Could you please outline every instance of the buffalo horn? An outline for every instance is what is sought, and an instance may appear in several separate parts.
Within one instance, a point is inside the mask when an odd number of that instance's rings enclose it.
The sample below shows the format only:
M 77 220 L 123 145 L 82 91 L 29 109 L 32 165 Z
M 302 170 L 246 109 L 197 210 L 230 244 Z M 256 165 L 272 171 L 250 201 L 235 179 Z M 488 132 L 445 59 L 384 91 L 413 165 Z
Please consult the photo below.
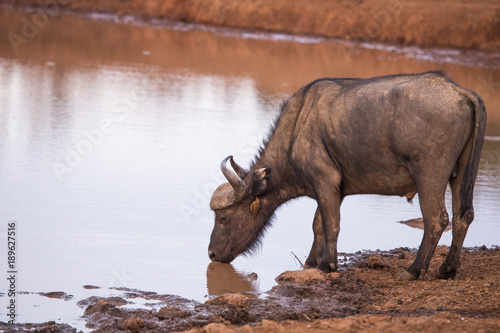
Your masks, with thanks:
M 227 160 L 231 159 L 231 163 L 233 166 L 233 156 L 228 156 L 222 161 L 221 166 L 221 171 L 232 187 L 234 191 L 234 196 L 236 201 L 240 199 L 245 195 L 247 190 L 246 185 L 241 178 L 237 175 L 235 171 L 231 170 L 227 167 Z
M 244 179 L 248 172 L 243 168 L 237 164 L 234 160 L 232 156 L 230 156 L 230 163 L 232 167 L 238 176 L 242 179 Z

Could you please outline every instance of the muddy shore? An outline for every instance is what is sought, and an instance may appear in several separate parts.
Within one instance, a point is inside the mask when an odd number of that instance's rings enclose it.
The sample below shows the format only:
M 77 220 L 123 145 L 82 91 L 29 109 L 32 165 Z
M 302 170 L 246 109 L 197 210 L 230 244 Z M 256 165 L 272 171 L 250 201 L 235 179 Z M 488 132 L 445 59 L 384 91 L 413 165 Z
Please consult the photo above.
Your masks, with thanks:
M 420 332 L 441 332 L 445 331 L 468 332 L 500 332 L 500 248 L 467 248 L 462 255 L 462 266 L 455 280 L 440 280 L 435 278 L 435 273 L 449 250 L 442 245 L 436 251 L 427 274 L 416 281 L 396 281 L 397 276 L 414 260 L 416 249 L 401 248 L 389 251 L 348 254 L 342 255 L 351 259 L 337 272 L 326 274 L 316 270 L 286 271 L 276 278 L 277 285 L 267 292 L 265 298 L 250 298 L 238 293 L 220 295 L 202 303 L 185 299 L 174 295 L 161 295 L 156 293 L 124 288 L 122 297 L 92 297 L 79 301 L 78 305 L 86 310 L 84 316 L 88 328 L 96 332 L 162 332 L 175 331 L 208 332 L 299 332 L 306 330 L 313 332 L 337 331 L 342 332 L 362 331 L 379 332 L 393 331 Z M 14 326 L 0 323 L 0 329 L 6 332 L 23 331 L 54 332 L 77 332 L 68 325 L 49 322 L 41 324 L 19 324 Z M 133 298 L 142 298 L 160 305 L 152 310 L 123 308 Z
M 162 18 L 220 26 L 257 30 L 321 36 L 366 42 L 372 41 L 403 45 L 414 45 L 426 47 L 446 47 L 500 51 L 500 2 L 493 0 L 479 0 L 471 2 L 464 0 L 441 0 L 437 1 L 423 0 L 340 0 L 334 1 L 314 0 L 310 1 L 288 0 L 212 0 L 154 0 L 150 1 L 134 0 L 71 1 L 63 0 L 2 0 L 0 3 L 17 7 L 31 6 L 43 9 L 50 14 L 57 13 L 61 8 L 73 10 L 91 12 L 106 12 L 127 15 L 138 15 L 145 19 L 150 18 Z

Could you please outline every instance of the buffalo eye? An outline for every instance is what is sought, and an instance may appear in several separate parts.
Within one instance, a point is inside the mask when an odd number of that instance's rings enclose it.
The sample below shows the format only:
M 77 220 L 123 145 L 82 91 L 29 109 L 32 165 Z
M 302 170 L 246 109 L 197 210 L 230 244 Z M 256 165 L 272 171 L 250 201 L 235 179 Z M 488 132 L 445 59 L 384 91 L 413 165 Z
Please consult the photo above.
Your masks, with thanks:
M 221 216 L 219 221 L 220 221 L 221 224 L 223 224 L 227 222 L 227 217 L 225 216 Z

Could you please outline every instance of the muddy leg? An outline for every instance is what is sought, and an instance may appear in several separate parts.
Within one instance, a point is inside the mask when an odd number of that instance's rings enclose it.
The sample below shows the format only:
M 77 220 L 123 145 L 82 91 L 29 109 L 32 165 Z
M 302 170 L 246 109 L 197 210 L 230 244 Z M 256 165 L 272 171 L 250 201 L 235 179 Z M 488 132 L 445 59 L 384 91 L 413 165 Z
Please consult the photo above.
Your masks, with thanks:
M 464 240 L 469 226 L 473 219 L 473 214 L 468 216 L 464 216 L 464 218 L 460 218 L 454 213 L 453 221 L 452 238 L 452 244 L 446 259 L 440 267 L 438 273 L 436 277 L 443 279 L 454 279 L 460 266 L 460 256 Z
M 330 192 L 326 191 L 321 192 L 326 194 L 318 200 L 318 204 L 321 216 L 324 238 L 324 252 L 318 265 L 318 269 L 327 272 L 338 270 L 337 251 L 337 242 L 340 229 L 340 208 L 341 200 L 339 187 L 329 187 Z M 340 184 L 340 177 L 337 183 Z M 337 189 L 332 191 L 332 188 Z
M 304 150 L 303 147 L 324 147 L 323 142 L 305 141 L 295 147 L 299 147 L 293 150 L 292 157 L 296 160 L 294 167 L 302 171 L 314 192 L 313 196 L 317 201 L 320 218 L 315 219 L 315 223 L 321 221 L 324 240 L 323 252 L 317 268 L 327 272 L 338 269 L 337 254 L 337 242 L 339 230 L 340 218 L 340 206 L 342 199 L 341 191 L 342 175 L 337 165 L 333 162 L 329 152 L 315 148 L 312 155 L 310 149 Z M 319 254 L 318 246 L 313 246 L 313 255 Z M 320 228 L 315 228 L 315 233 L 319 236 L 320 232 L 316 232 Z M 320 244 L 320 239 L 317 239 L 316 245 Z M 307 156 L 313 156 L 313 158 L 305 158 Z
M 440 267 L 437 276 L 439 278 L 447 279 L 451 278 L 455 278 L 457 271 L 460 266 L 460 255 L 465 237 L 469 227 L 473 220 L 474 216 L 473 208 L 462 217 L 460 217 L 459 213 L 461 202 L 460 193 L 460 189 L 463 177 L 465 166 L 465 160 L 463 163 L 459 163 L 458 171 L 456 177 L 450 180 L 452 195 L 453 216 L 452 243 L 448 254 L 444 262 Z M 474 175 L 475 180 L 476 175 Z
M 450 221 L 445 207 L 444 196 L 446 186 L 439 188 L 431 186 L 421 186 L 422 190 L 419 190 L 420 205 L 424 220 L 424 235 L 416 258 L 412 265 L 402 274 L 398 278 L 398 280 L 413 280 L 418 278 L 421 273 L 427 271 L 430 261 L 439 240 L 444 230 Z
M 320 212 L 318 207 L 315 213 L 313 225 L 314 241 L 308 257 L 304 265 L 304 268 L 312 268 L 317 267 L 319 262 L 322 257 L 324 248 L 324 241 L 323 230 Z

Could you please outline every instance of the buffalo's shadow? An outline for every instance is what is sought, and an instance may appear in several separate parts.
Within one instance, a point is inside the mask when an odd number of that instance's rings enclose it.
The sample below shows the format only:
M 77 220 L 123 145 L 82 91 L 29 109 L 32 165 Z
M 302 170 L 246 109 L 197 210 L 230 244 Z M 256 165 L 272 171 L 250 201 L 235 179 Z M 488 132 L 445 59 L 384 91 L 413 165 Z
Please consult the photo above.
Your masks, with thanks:
M 238 272 L 231 264 L 212 262 L 207 266 L 207 288 L 210 295 L 218 296 L 227 293 L 240 293 L 250 297 L 258 297 L 258 284 L 255 273 L 249 274 Z

